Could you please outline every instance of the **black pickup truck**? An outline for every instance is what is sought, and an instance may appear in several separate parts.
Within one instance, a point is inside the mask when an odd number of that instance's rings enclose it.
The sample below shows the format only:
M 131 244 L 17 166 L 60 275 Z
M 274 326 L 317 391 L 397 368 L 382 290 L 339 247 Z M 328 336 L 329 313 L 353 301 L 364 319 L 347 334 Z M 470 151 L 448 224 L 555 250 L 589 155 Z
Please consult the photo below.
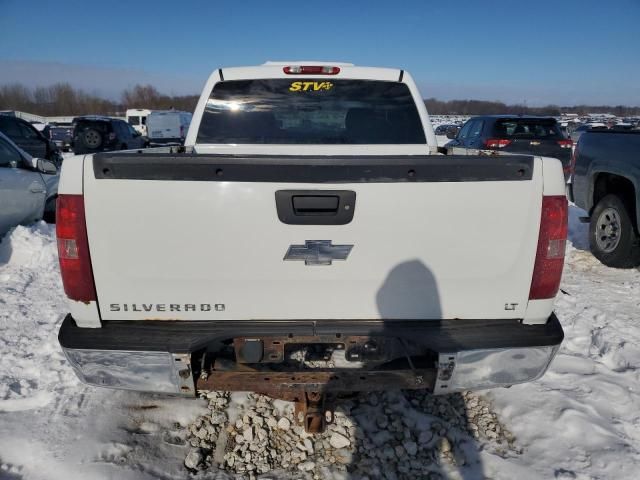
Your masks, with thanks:
M 572 179 L 568 194 L 574 203 L 588 212 L 590 225 L 589 233 L 591 252 L 605 265 L 618 268 L 630 268 L 640 265 L 640 131 L 606 131 L 591 130 L 582 134 L 576 147 L 572 161 Z

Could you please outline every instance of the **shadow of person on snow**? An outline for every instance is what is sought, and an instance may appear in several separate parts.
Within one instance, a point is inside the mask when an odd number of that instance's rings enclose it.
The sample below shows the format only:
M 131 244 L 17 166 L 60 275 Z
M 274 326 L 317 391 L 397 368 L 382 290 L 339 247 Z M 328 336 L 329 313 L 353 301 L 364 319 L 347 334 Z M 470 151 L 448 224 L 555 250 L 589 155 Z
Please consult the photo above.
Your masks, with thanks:
M 353 425 L 356 441 L 352 459 L 347 468 L 350 479 L 379 478 L 403 480 L 449 478 L 478 479 L 485 478 L 479 454 L 480 447 L 474 436 L 467 410 L 465 397 L 461 392 L 436 397 L 425 390 L 413 390 L 364 392 L 336 407 L 345 413 Z M 442 317 L 440 297 L 435 277 L 426 265 L 417 259 L 397 264 L 389 273 L 375 296 L 380 318 L 384 320 L 371 330 L 370 335 L 395 337 L 398 348 L 405 350 L 413 362 L 405 359 L 393 362 L 393 368 L 407 369 L 434 366 L 420 363 L 420 358 L 414 355 L 419 348 L 416 338 L 412 338 L 411 331 L 394 328 L 404 320 L 436 321 Z

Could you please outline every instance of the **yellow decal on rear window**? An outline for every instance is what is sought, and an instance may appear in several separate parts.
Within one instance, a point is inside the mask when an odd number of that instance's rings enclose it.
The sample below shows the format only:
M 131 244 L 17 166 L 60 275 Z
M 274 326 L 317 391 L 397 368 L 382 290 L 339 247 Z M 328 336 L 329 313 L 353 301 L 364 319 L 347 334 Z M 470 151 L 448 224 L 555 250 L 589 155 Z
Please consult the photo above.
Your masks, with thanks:
M 295 81 L 297 82 L 292 82 L 288 90 L 293 92 L 302 91 L 315 91 L 328 90 L 332 89 L 334 85 L 330 82 L 326 81 L 321 82 L 313 81 Z

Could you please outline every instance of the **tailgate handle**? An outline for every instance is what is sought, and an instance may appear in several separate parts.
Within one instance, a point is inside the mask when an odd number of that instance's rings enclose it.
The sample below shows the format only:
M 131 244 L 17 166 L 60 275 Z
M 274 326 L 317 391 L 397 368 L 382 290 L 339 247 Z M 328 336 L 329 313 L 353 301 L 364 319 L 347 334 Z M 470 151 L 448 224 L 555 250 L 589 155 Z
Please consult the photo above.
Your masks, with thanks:
M 338 210 L 339 202 L 339 197 L 335 195 L 296 195 L 292 197 L 292 204 L 295 215 L 336 215 Z
M 340 190 L 278 190 L 275 194 L 277 213 L 280 220 L 285 224 L 298 225 L 343 225 L 351 222 L 354 214 L 356 195 L 354 191 Z

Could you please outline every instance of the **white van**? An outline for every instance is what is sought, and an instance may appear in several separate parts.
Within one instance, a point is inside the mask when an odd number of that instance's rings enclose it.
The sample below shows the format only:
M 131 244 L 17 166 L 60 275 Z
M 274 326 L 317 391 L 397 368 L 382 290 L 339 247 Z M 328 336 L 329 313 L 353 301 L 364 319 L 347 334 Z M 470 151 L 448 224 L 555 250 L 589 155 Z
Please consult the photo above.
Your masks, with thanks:
M 147 132 L 146 123 L 148 115 L 153 111 L 146 109 L 126 109 L 126 120 L 133 128 L 144 136 L 147 136 Z
M 187 112 L 172 110 L 166 111 L 153 111 L 147 118 L 147 130 L 150 143 L 160 143 L 164 144 L 169 143 L 178 143 L 183 144 L 192 118 L 192 114 Z

